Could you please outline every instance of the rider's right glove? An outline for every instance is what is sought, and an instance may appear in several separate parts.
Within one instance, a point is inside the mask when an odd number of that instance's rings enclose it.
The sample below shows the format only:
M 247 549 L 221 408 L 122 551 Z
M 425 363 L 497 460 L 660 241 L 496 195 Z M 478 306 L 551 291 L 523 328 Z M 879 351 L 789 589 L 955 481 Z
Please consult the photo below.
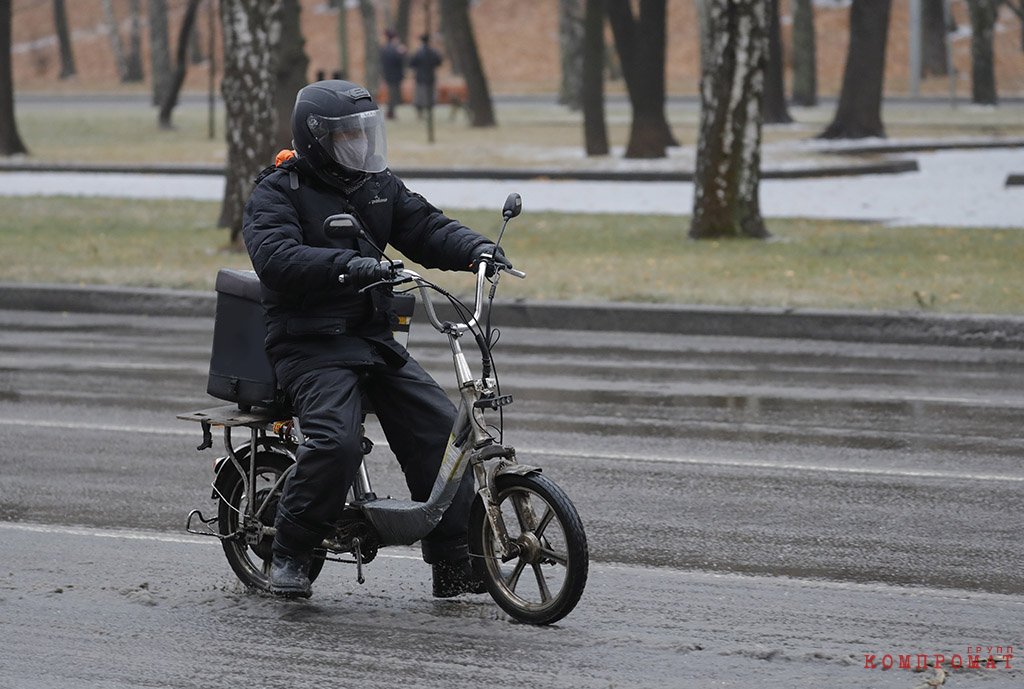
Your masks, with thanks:
M 470 267 L 471 271 L 475 273 L 484 254 L 488 254 L 492 257 L 486 271 L 486 276 L 492 277 L 495 271 L 494 265 L 500 265 L 507 269 L 513 268 L 511 261 L 505 255 L 501 247 L 491 243 L 486 243 L 478 246 L 474 251 L 473 258 Z
M 339 276 L 339 283 L 358 288 L 378 282 L 389 277 L 391 273 L 390 267 L 376 259 L 368 257 L 358 256 L 349 260 L 346 265 L 345 272 Z

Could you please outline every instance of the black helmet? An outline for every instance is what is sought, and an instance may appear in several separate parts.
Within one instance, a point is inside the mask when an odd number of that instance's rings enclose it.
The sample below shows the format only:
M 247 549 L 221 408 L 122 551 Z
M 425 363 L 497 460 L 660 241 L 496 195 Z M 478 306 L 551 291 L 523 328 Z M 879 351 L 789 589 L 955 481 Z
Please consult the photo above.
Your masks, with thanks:
M 382 171 L 387 167 L 384 122 L 377 104 L 366 89 L 348 81 L 326 80 L 307 85 L 298 92 L 292 116 L 293 145 L 300 156 L 307 158 L 314 167 L 321 171 L 338 173 L 346 177 Z

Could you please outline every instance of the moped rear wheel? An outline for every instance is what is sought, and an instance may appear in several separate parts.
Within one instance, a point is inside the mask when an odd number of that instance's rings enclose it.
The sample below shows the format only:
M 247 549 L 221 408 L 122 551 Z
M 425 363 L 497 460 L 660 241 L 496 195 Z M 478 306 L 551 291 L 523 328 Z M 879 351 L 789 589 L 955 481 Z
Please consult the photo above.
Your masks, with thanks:
M 470 552 L 476 572 L 484 581 L 491 596 L 504 611 L 521 622 L 542 625 L 554 623 L 570 613 L 579 602 L 586 584 L 589 566 L 587 541 L 582 523 L 574 506 L 564 491 L 548 478 L 538 474 L 523 476 L 507 474 L 496 477 L 496 499 L 510 540 L 518 549 L 518 556 L 503 562 L 499 543 L 479 499 L 474 505 L 469 526 Z
M 241 582 L 252 589 L 269 590 L 269 575 L 272 558 L 273 536 L 261 535 L 255 543 L 250 543 L 245 534 L 245 517 L 260 509 L 259 521 L 262 526 L 273 526 L 280 494 L 279 480 L 292 464 L 291 458 L 279 453 L 259 451 L 256 455 L 255 477 L 256 497 L 251 511 L 244 481 L 236 472 L 224 486 L 218 508 L 218 527 L 221 535 L 231 537 L 221 541 L 225 555 L 232 569 Z M 314 554 L 309 571 L 309 578 L 311 582 L 317 578 L 324 564 L 323 555 Z

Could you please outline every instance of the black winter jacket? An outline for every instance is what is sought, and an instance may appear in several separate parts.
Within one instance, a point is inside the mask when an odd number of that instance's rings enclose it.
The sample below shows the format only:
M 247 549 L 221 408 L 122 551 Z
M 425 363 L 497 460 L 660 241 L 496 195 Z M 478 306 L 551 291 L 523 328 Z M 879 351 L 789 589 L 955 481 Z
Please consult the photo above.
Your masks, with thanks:
M 419 195 L 408 190 L 401 180 L 388 170 L 365 177 L 359 187 L 345 192 L 320 180 L 294 158 L 260 177 L 244 208 L 242 236 L 255 270 L 260 278 L 268 328 L 266 347 L 279 381 L 285 383 L 301 373 L 331 364 L 357 366 L 375 363 L 403 364 L 409 356 L 390 334 L 394 316 L 390 309 L 390 289 L 378 288 L 360 296 L 355 288 L 343 286 L 337 281 L 351 258 L 362 255 L 380 258 L 366 241 L 329 239 L 322 229 L 326 217 L 343 212 L 355 213 L 378 248 L 390 244 L 410 259 L 426 267 L 453 270 L 468 270 L 476 249 L 490 240 L 443 214 Z

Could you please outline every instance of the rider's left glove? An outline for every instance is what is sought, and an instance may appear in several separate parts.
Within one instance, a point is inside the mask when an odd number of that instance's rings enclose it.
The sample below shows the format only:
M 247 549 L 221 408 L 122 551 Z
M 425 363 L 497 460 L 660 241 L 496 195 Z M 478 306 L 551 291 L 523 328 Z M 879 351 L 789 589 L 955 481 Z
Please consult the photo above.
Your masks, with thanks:
M 511 269 L 513 266 L 500 247 L 492 243 L 486 243 L 479 246 L 474 250 L 473 257 L 470 266 L 470 270 L 475 273 L 479 266 L 481 260 L 487 255 L 491 256 L 485 274 L 489 277 L 493 276 L 495 269 L 495 265 L 499 265 L 506 269 Z

